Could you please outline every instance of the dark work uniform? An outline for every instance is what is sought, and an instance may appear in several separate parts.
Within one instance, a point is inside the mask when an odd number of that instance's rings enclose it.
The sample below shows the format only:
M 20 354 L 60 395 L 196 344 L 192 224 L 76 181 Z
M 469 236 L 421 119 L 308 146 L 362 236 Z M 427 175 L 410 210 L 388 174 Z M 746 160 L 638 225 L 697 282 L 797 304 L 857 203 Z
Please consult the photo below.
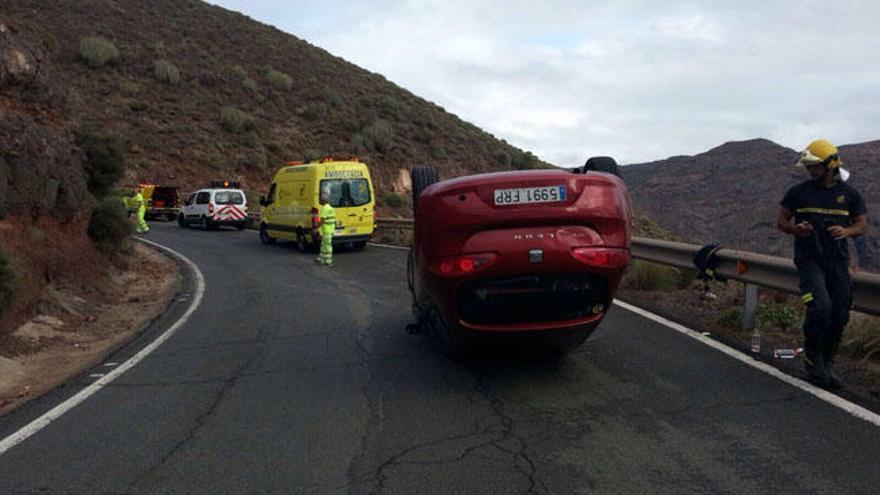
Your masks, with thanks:
M 804 324 L 805 346 L 806 350 L 821 351 L 826 360 L 831 360 L 840 342 L 843 330 L 849 319 L 849 311 L 852 304 L 851 284 L 848 268 L 848 252 L 846 239 L 834 240 L 826 228 L 833 225 L 850 227 L 853 217 L 867 213 L 864 201 L 856 190 L 841 181 L 829 189 L 811 179 L 789 188 L 780 205 L 794 213 L 795 224 L 805 220 L 813 226 L 812 236 L 795 236 L 794 261 L 798 270 L 800 291 L 807 309 Z

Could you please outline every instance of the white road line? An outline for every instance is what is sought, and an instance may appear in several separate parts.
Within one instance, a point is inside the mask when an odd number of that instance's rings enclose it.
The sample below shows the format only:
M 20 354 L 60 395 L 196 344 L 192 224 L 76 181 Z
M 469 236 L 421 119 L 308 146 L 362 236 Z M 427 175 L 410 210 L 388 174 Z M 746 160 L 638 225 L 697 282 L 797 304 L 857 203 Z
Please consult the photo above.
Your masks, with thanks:
M 663 325 L 698 341 L 750 366 L 766 373 L 786 383 L 804 391 L 856 417 L 864 420 L 876 426 L 880 426 L 880 415 L 873 412 L 798 378 L 788 375 L 774 367 L 753 358 L 743 353 L 679 324 L 640 308 L 619 300 L 615 300 L 614 304 L 648 319 Z
M 17 445 L 47 426 L 103 388 L 141 361 L 171 337 L 180 327 L 184 325 L 200 304 L 204 294 L 205 288 L 204 276 L 195 264 L 183 255 L 171 249 L 151 241 L 139 238 L 140 241 L 167 251 L 189 265 L 195 275 L 196 282 L 195 293 L 189 308 L 173 325 L 152 342 L 136 354 L 109 373 L 86 387 L 76 394 L 17 431 L 0 442 L 0 455 Z
M 373 243 L 372 242 L 368 244 L 371 246 L 384 248 L 398 250 L 408 251 L 411 249 L 408 247 L 406 247 L 390 245 L 385 244 Z

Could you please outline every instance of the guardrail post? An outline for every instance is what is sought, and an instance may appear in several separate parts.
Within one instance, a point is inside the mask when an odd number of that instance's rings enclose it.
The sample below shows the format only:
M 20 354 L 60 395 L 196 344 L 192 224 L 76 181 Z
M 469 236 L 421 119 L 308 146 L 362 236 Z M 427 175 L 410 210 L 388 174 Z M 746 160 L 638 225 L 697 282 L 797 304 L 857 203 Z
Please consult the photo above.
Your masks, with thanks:
M 755 315 L 757 307 L 757 294 L 758 286 L 750 283 L 745 283 L 745 301 L 742 321 L 743 329 L 747 330 L 751 330 L 755 328 Z

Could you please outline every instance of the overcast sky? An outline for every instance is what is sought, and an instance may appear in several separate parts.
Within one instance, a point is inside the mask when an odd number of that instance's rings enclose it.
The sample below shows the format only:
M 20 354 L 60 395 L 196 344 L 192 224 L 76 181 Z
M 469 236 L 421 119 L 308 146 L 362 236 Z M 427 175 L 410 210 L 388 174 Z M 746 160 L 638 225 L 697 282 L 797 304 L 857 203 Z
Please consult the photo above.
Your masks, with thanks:
M 841 145 L 880 139 L 880 1 L 702 1 L 450 0 L 446 1 L 326 0 L 210 0 L 288 32 L 368 70 L 373 71 L 470 122 L 559 166 L 580 165 L 589 155 L 611 155 L 626 164 L 702 152 L 728 141 L 763 137 L 797 150 L 818 136 Z

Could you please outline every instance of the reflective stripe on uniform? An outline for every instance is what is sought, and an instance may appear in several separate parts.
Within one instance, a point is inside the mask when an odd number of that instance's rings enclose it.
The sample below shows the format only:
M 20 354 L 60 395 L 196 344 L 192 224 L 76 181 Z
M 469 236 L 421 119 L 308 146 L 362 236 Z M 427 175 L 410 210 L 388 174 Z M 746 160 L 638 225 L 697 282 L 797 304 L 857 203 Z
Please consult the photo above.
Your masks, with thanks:
M 815 208 L 809 207 L 804 208 L 800 208 L 796 209 L 796 213 L 811 213 L 832 215 L 845 216 L 849 216 L 850 214 L 849 210 L 835 209 Z
M 805 304 L 810 302 L 813 301 L 814 298 L 812 293 L 810 292 L 802 295 L 802 299 Z

